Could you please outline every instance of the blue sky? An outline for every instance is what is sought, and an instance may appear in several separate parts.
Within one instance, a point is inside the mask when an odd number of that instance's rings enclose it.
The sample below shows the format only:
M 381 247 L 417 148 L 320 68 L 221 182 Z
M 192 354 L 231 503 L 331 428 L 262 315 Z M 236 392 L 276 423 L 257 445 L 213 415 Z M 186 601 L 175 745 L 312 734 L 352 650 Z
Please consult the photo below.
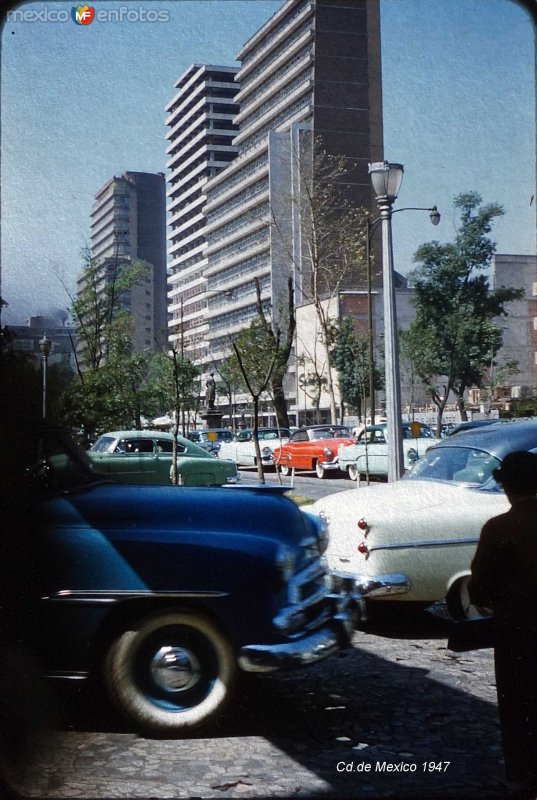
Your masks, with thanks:
M 20 5 L 18 9 L 40 12 L 41 20 L 6 21 L 2 33 L 1 72 L 2 125 L 1 154 L 2 184 L 2 294 L 10 305 L 3 317 L 5 322 L 21 322 L 29 315 L 70 304 L 57 276 L 58 272 L 72 287 L 80 266 L 80 251 L 89 239 L 89 216 L 95 192 L 113 175 L 127 170 L 166 171 L 165 104 L 173 97 L 175 80 L 192 62 L 232 64 L 241 45 L 281 6 L 280 0 L 144 0 L 94 3 L 95 10 L 129 9 L 132 18 L 117 22 L 96 20 L 89 26 L 43 20 L 44 9 L 70 14 L 72 4 L 55 1 Z M 411 211 L 394 216 L 394 252 L 396 268 L 407 273 L 415 250 L 423 241 L 452 239 L 454 231 L 452 200 L 460 191 L 477 190 L 485 200 L 503 203 L 506 213 L 493 231 L 500 252 L 535 253 L 535 203 L 529 204 L 535 189 L 535 58 L 532 23 L 527 13 L 512 0 L 381 0 L 385 157 L 405 164 L 405 176 L 396 207 L 437 205 L 444 216 L 438 228 L 431 228 L 427 215 Z M 133 21 L 141 9 L 166 15 L 167 21 Z

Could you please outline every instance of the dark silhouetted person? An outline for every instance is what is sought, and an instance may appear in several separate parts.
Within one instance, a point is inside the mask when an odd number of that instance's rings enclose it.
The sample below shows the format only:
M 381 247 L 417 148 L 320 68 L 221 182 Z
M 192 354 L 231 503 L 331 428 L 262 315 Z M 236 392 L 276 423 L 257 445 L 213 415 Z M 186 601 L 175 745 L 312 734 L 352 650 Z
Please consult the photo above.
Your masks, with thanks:
M 507 512 L 491 519 L 483 527 L 472 566 L 472 574 L 469 590 L 472 603 L 478 607 L 491 609 L 497 622 L 497 640 L 494 653 L 499 713 L 507 777 L 521 788 L 517 798 L 527 800 L 537 798 L 537 454 L 523 451 L 508 454 L 500 467 L 493 472 L 494 477 L 503 487 L 511 506 Z

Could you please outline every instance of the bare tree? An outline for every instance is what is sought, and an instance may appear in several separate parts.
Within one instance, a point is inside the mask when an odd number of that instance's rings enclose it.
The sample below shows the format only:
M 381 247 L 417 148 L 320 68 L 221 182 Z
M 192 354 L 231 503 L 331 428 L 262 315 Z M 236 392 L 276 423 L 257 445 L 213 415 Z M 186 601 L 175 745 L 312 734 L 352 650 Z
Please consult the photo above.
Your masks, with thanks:
M 294 303 L 293 280 L 290 276 L 287 282 L 287 305 L 278 315 L 271 318 L 266 317 L 261 297 L 261 289 L 259 280 L 256 276 L 255 280 L 256 292 L 256 306 L 259 322 L 263 329 L 273 358 L 273 367 L 270 379 L 273 402 L 279 428 L 289 428 L 288 412 L 283 383 L 289 359 L 293 345 L 296 326 L 296 320 Z
M 322 147 L 322 141 L 316 140 L 312 145 L 311 158 L 303 157 L 303 151 L 293 155 L 293 168 L 297 177 L 296 188 L 290 200 L 293 215 L 298 221 L 300 247 L 296 246 L 295 236 L 290 238 L 277 216 L 273 214 L 273 224 L 285 246 L 294 268 L 295 278 L 296 303 L 313 303 L 318 320 L 327 364 L 327 389 L 330 400 L 331 422 L 336 423 L 337 417 L 330 333 L 334 317 L 338 315 L 339 292 L 348 285 L 356 286 L 365 277 L 367 265 L 368 210 L 351 204 L 344 190 L 344 181 L 348 166 L 346 157 L 328 154 Z

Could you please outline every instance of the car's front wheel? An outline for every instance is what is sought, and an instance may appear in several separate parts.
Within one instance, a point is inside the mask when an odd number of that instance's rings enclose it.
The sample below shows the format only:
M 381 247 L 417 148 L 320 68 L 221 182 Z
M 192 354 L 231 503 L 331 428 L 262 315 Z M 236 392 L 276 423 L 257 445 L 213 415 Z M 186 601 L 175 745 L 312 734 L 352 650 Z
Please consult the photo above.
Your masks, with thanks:
M 315 471 L 318 478 L 322 479 L 327 477 L 327 472 L 319 461 L 315 461 Z
M 282 464 L 278 467 L 280 471 L 283 476 L 287 476 L 291 473 L 291 468 L 287 465 Z
M 197 612 L 168 610 L 140 619 L 117 637 L 108 650 L 105 660 L 105 682 L 112 699 L 137 730 L 152 734 L 172 736 L 190 733 L 210 723 L 222 710 L 230 696 L 236 676 L 236 661 L 232 646 L 210 619 Z
M 359 472 L 357 467 L 356 464 L 349 464 L 347 468 L 348 475 L 351 480 L 356 481 L 359 479 Z

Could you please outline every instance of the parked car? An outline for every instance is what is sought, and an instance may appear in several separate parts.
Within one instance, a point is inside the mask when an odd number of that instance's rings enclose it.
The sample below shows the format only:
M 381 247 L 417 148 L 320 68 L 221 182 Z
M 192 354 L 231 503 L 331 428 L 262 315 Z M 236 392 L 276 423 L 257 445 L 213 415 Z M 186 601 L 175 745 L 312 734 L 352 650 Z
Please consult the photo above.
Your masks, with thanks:
M 238 432 L 231 442 L 222 442 L 219 452 L 219 457 L 232 459 L 238 466 L 253 467 L 257 466 L 257 460 L 253 430 L 249 428 Z M 274 466 L 274 448 L 287 442 L 291 435 L 290 430 L 276 427 L 260 427 L 257 432 L 257 436 L 260 448 L 262 464 L 268 467 Z
M 510 420 L 501 420 L 494 418 L 485 418 L 483 419 L 466 421 L 453 425 L 446 434 L 449 436 L 475 429 L 482 428 L 492 424 L 497 424 L 500 422 L 507 422 Z
M 21 489 L 2 498 L 2 518 L 10 520 L 10 538 L 2 537 L 2 555 L 6 555 L 6 539 L 14 545 L 10 559 L 3 558 L 0 608 L 16 605 L 20 639 L 31 643 L 48 677 L 83 680 L 93 675 L 122 714 L 140 731 L 169 735 L 189 733 L 213 721 L 230 700 L 240 672 L 269 672 L 314 663 L 347 645 L 353 628 L 349 598 L 328 592 L 323 555 L 326 545 L 325 529 L 321 520 L 304 512 L 277 487 L 224 488 L 120 485 L 103 480 L 96 472 L 94 462 L 59 431 L 51 430 L 38 436 L 18 479 L 11 483 Z M 26 577 L 23 584 L 13 561 L 17 552 L 23 559 Z
M 139 430 L 109 432 L 100 436 L 88 452 L 98 471 L 121 483 L 144 483 L 163 484 L 170 483 L 173 458 L 173 434 L 157 431 Z M 236 464 L 232 461 L 215 459 L 208 451 L 181 436 L 177 436 L 177 469 L 180 485 L 220 485 L 236 482 L 238 477 Z
M 219 428 L 211 429 L 207 428 L 188 432 L 187 436 L 189 440 L 197 444 L 207 451 L 216 455 L 218 454 L 220 447 L 223 442 L 229 442 L 233 440 L 233 430 L 225 428 Z
M 348 474 L 352 480 L 358 480 L 360 475 L 368 473 L 375 476 L 388 476 L 388 451 L 389 433 L 388 426 L 385 424 L 369 425 L 358 433 L 355 444 L 340 446 L 338 452 L 340 469 Z M 403 434 L 403 446 L 404 466 L 407 470 L 425 453 L 427 449 L 440 440 L 436 438 L 432 430 L 428 425 L 421 423 L 414 423 L 417 429 L 413 430 L 411 422 L 403 422 L 402 426 Z
M 283 475 L 288 475 L 292 469 L 315 471 L 319 478 L 325 478 L 329 472 L 339 470 L 338 448 L 342 445 L 349 445 L 354 443 L 350 430 L 347 426 L 339 425 L 314 425 L 301 428 L 292 434 L 288 442 L 282 446 L 274 449 L 274 461 Z
M 427 604 L 447 598 L 450 609 L 454 615 L 459 611 L 480 531 L 486 520 L 507 510 L 509 506 L 507 498 L 492 476 L 492 472 L 509 452 L 520 450 L 537 450 L 537 420 L 485 426 L 480 429 L 449 437 L 431 448 L 401 480 L 330 495 L 316 502 L 311 510 L 328 521 L 330 537 L 326 557 L 336 585 L 349 581 L 353 589 L 373 604 L 389 600 Z

